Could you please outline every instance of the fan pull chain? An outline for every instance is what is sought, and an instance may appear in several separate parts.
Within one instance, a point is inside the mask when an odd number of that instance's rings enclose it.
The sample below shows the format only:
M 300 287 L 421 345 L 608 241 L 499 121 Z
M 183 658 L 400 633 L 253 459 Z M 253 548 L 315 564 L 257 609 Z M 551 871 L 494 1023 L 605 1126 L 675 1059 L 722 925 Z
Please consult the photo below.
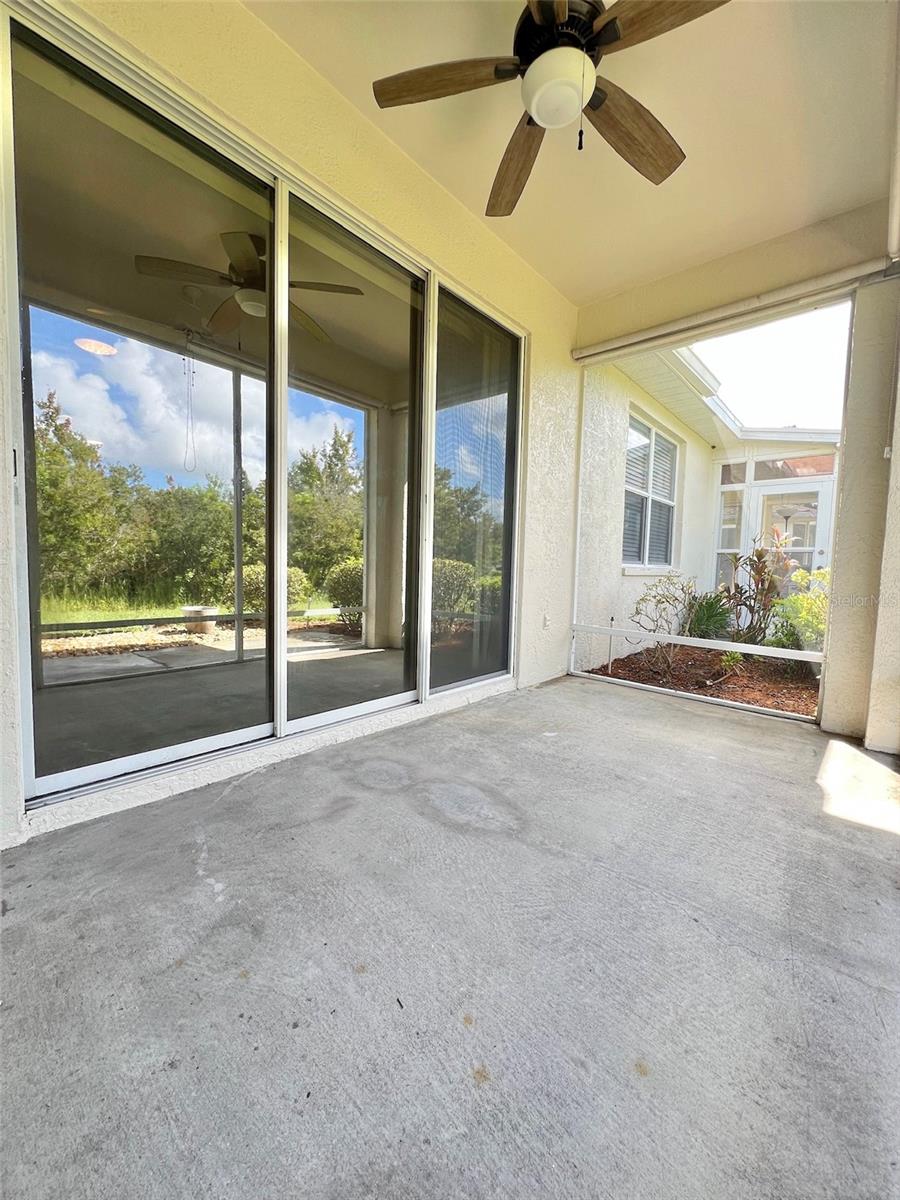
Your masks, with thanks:
M 185 436 L 185 446 L 183 464 L 184 470 L 189 473 L 195 471 L 197 466 L 197 459 L 194 420 L 194 398 L 195 362 L 189 354 L 190 332 L 186 338 L 186 352 L 183 358 L 183 365 L 185 377 L 186 421 Z
M 583 121 L 584 112 L 582 107 L 579 117 L 578 146 L 578 151 L 582 151 L 584 138 Z M 585 66 L 584 59 L 582 59 L 582 96 L 584 91 L 584 82 Z

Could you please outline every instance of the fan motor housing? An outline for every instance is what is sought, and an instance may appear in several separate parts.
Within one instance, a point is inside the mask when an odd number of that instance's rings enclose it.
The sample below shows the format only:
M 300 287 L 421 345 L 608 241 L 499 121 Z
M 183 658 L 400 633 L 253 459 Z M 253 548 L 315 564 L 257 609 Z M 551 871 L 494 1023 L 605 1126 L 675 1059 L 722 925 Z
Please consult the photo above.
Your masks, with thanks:
M 596 66 L 600 60 L 606 40 L 604 30 L 597 34 L 593 33 L 593 23 L 606 10 L 601 0 L 568 0 L 568 14 L 565 21 L 556 24 L 553 19 L 553 4 L 548 0 L 543 6 L 546 13 L 545 24 L 537 24 L 527 6 L 519 18 L 514 35 L 513 54 L 520 60 L 520 70 L 524 70 L 542 54 L 551 49 L 562 46 L 570 46 L 584 51 Z

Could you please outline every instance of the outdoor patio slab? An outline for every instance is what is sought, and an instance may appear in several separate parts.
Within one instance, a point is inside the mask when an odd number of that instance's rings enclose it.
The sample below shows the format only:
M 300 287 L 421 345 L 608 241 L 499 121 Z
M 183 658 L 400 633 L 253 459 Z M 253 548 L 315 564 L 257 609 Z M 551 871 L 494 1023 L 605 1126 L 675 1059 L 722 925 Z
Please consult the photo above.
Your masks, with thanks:
M 326 749 L 152 805 L 44 836 L 3 855 L 6 994 L 2 1008 L 5 1085 L 17 1108 L 4 1127 L 3 1194 L 9 1200 L 196 1200 L 338 1200 L 488 1200 L 885 1200 L 899 1193 L 900 1088 L 897 836 L 863 822 L 890 824 L 898 781 L 890 763 L 806 725 L 573 678 Z
M 64 655 L 42 658 L 41 669 L 43 681 L 46 685 L 91 681 L 158 670 L 158 665 L 139 653 L 125 652 L 116 654 L 74 655 Z

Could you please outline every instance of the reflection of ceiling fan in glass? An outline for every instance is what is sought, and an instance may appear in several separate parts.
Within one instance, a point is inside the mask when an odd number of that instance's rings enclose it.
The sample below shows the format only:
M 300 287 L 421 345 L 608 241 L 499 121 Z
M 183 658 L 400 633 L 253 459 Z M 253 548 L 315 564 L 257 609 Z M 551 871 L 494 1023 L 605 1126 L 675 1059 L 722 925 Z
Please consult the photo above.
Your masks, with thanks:
M 266 283 L 266 240 L 258 235 L 240 231 L 219 234 L 229 261 L 228 273 L 202 266 L 154 256 L 135 255 L 135 269 L 142 274 L 184 283 L 215 287 L 228 287 L 234 289 L 231 295 L 219 305 L 206 322 L 208 330 L 215 334 L 228 334 L 239 326 L 243 315 L 258 318 L 265 317 L 267 310 Z M 314 281 L 290 280 L 289 288 L 343 295 L 362 295 L 362 290 L 354 286 Z M 291 301 L 289 305 L 290 316 L 295 323 L 319 341 L 330 342 L 331 338 L 307 312 Z

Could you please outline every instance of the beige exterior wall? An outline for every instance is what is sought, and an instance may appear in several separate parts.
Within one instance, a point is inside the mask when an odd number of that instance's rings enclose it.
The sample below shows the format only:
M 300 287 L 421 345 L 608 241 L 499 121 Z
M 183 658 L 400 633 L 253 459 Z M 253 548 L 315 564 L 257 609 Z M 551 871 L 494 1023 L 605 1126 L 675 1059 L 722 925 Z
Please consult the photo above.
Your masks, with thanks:
M 713 488 L 711 446 L 613 365 L 586 368 L 584 386 L 577 596 L 577 622 L 597 625 L 628 624 L 636 600 L 649 582 L 671 572 L 696 578 L 702 588 L 711 569 L 713 521 L 710 499 Z M 673 565 L 668 568 L 641 568 L 622 565 L 626 442 L 629 413 L 633 411 L 672 438 L 679 445 Z M 580 635 L 576 640 L 576 664 L 581 670 L 606 660 L 609 639 Z M 618 644 L 616 654 L 627 653 L 627 645 Z
M 895 406 L 889 483 L 876 625 L 875 642 L 865 736 L 865 745 L 872 750 L 900 753 L 900 402 Z M 900 394 L 895 396 L 895 401 L 900 401 Z
M 862 738 L 866 731 L 879 609 L 890 463 L 884 452 L 891 440 L 891 403 L 896 387 L 896 354 L 900 321 L 900 279 L 860 288 L 855 304 L 840 478 L 837 523 L 833 554 L 832 597 L 826 645 L 826 663 L 820 707 L 822 729 Z M 900 694 L 885 677 L 877 687 L 878 712 L 900 707 Z M 890 638 L 890 609 L 885 605 L 884 638 Z M 884 745 L 886 749 L 900 750 L 900 745 Z

